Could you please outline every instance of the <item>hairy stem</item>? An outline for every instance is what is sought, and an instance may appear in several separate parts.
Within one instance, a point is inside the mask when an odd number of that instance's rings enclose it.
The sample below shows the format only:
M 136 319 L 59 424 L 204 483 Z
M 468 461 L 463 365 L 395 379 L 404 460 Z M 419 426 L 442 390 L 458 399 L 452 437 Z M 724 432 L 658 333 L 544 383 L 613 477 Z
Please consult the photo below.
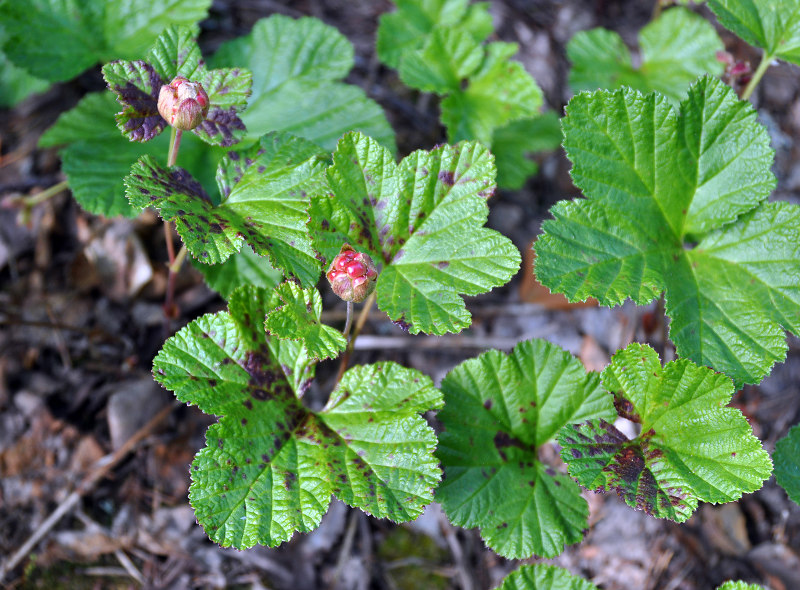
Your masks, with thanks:
M 340 382 L 343 375 L 346 370 L 355 345 L 355 342 L 367 319 L 375 299 L 375 292 L 373 292 L 364 303 L 363 307 L 354 328 L 352 336 L 349 340 L 347 348 L 343 354 L 336 380 L 337 385 Z
M 182 257 L 179 253 L 179 260 L 176 259 L 175 250 L 172 237 L 172 231 L 171 224 L 165 220 L 164 225 L 165 237 L 169 262 L 166 292 L 164 305 L 165 323 L 165 332 L 169 334 L 169 319 L 177 317 L 178 311 L 174 303 L 175 279 L 176 275 L 185 256 L 185 247 L 181 248 Z M 172 126 L 168 155 L 167 166 L 171 167 L 176 164 L 178 152 L 180 147 L 182 131 Z
M 749 100 L 755 89 L 766 71 L 769 67 L 773 59 L 773 55 L 767 55 L 766 51 L 762 54 L 762 59 L 753 75 L 753 76 L 743 92 L 741 98 L 743 100 Z

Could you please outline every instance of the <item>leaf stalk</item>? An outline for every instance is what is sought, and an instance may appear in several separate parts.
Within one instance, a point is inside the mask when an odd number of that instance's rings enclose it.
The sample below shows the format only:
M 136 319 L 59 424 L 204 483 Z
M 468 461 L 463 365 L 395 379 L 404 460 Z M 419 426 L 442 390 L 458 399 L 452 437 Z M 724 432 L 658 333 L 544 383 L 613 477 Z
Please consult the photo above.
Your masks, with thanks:
M 368 317 L 376 296 L 374 291 L 365 301 L 354 328 L 353 333 L 349 340 L 347 348 L 343 354 L 336 380 L 337 385 L 341 380 L 343 375 L 347 367 L 355 345 L 355 342 Z M 346 325 L 345 334 L 348 330 Z M 350 316 L 348 314 L 348 322 Z
M 762 56 L 762 60 L 742 94 L 741 99 L 744 100 L 749 100 L 756 87 L 773 60 L 773 55 L 768 55 L 765 50 Z

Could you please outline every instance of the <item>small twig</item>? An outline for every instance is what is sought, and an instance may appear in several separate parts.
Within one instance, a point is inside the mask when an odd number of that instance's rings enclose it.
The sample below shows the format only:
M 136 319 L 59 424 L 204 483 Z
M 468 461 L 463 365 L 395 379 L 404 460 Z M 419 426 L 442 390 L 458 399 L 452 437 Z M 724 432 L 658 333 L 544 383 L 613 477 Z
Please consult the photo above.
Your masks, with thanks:
M 151 431 L 180 404 L 176 401 L 164 408 L 128 439 L 117 451 L 102 458 L 96 462 L 94 469 L 90 472 L 55 510 L 34 532 L 28 539 L 4 564 L 0 565 L 0 582 L 2 582 L 6 575 L 16 567 L 19 563 L 58 522 L 77 505 L 81 497 L 91 491 L 98 482 L 102 479 L 124 458 L 129 454 L 142 439 L 149 435 Z
M 472 577 L 467 568 L 466 562 L 463 550 L 456 536 L 456 534 L 443 512 L 439 519 L 439 524 L 446 542 L 455 562 L 457 577 L 461 586 L 461 590 L 473 590 Z
M 370 310 L 375 300 L 375 292 L 373 292 L 364 303 L 363 307 L 359 316 L 345 352 L 342 357 L 339 369 L 335 383 L 338 384 L 347 368 L 350 358 L 354 349 L 355 343 L 369 315 Z
M 338 584 L 339 578 L 347 560 L 350 555 L 358 521 L 359 515 L 357 510 L 352 509 L 348 525 L 337 561 L 336 566 L 330 581 L 329 587 L 334 590 Z
M 128 574 L 141 585 L 144 585 L 144 578 L 140 571 L 136 567 L 127 555 L 120 548 L 113 553 Z

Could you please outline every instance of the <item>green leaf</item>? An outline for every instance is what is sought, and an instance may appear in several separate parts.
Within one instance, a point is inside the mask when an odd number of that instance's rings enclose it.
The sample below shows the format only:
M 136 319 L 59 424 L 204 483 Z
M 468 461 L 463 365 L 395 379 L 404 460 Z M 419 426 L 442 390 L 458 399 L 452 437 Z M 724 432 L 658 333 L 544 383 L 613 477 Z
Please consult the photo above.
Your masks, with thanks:
M 573 65 L 569 75 L 569 84 L 575 92 L 600 88 L 612 89 L 628 86 L 643 92 L 658 91 L 676 103 L 686 97 L 688 86 L 698 77 L 706 74 L 717 75 L 722 74 L 723 66 L 716 58 L 716 53 L 724 48 L 712 25 L 703 18 L 687 9 L 675 8 L 667 11 L 643 28 L 640 34 L 641 64 L 638 68 L 633 66 L 630 53 L 620 36 L 615 32 L 600 28 L 577 33 L 568 43 L 567 54 Z
M 105 65 L 102 71 L 109 88 L 116 94 L 123 109 L 116 117 L 117 125 L 122 134 L 132 141 L 145 142 L 160 134 L 168 124 L 158 112 L 158 100 L 160 89 L 179 74 L 202 84 L 209 97 L 209 111 L 204 121 L 191 132 L 210 144 L 228 147 L 240 141 L 245 128 L 237 113 L 245 107 L 251 84 L 251 72 L 239 68 L 210 70 L 206 69 L 196 44 L 194 28 L 170 27 L 160 35 L 149 55 L 149 61 L 115 61 Z
M 414 51 L 423 47 L 430 36 L 437 31 L 455 31 L 469 35 L 477 43 L 482 43 L 493 31 L 492 19 L 488 10 L 489 2 L 470 3 L 470 0 L 395 0 L 397 11 L 380 15 L 376 46 L 379 59 L 385 64 L 394 68 L 399 68 L 403 59 Z
M 111 92 L 88 93 L 75 108 L 62 114 L 54 125 L 43 134 L 39 142 L 40 147 L 66 146 L 60 153 L 62 160 L 62 169 L 66 175 L 74 197 L 83 208 L 92 213 L 107 216 L 123 215 L 127 217 L 135 217 L 139 212 L 129 204 L 125 194 L 124 178 L 139 157 L 147 155 L 164 160 L 168 149 L 168 137 L 162 136 L 146 144 L 131 142 L 121 136 L 115 126 L 114 117 L 118 105 Z M 213 180 L 213 176 L 207 178 L 207 172 L 215 167 L 218 156 L 198 140 L 187 135 L 183 140 L 179 158 L 180 164 L 204 181 Z
M 285 131 L 310 140 L 329 150 L 334 149 L 337 141 L 346 131 L 359 130 L 378 139 L 383 144 L 394 151 L 394 134 L 379 105 L 367 97 L 361 88 L 341 82 L 353 66 L 353 48 L 349 41 L 334 28 L 312 18 L 293 19 L 279 14 L 256 22 L 250 34 L 223 44 L 210 61 L 216 67 L 247 67 L 253 73 L 253 90 L 248 107 L 242 117 L 247 127 L 247 137 L 254 139 L 270 131 Z
M 468 33 L 457 30 L 436 28 L 432 33 L 422 49 L 410 53 L 404 56 L 399 68 L 400 79 L 408 86 L 427 92 L 443 94 L 459 90 L 463 80 L 468 77 L 479 68 L 484 58 L 484 51 L 480 43 L 472 38 Z
M 772 464 L 741 411 L 727 406 L 734 392 L 733 384 L 727 377 L 685 359 L 671 362 L 662 367 L 656 351 L 645 345 L 635 343 L 616 353 L 602 375 L 603 385 L 614 394 L 616 408 L 621 416 L 641 425 L 641 434 L 631 441 L 606 420 L 592 420 L 565 428 L 559 436 L 563 459 L 569 464 L 569 472 L 581 485 L 594 490 L 614 489 L 627 504 L 654 516 L 682 522 L 689 518 L 699 501 L 718 503 L 736 501 L 742 494 L 756 491 L 771 474 Z
M 304 289 L 291 282 L 285 282 L 277 287 L 273 293 L 274 309 L 267 314 L 265 324 L 267 333 L 282 339 L 299 340 L 304 344 L 310 358 L 320 360 L 337 357 L 347 346 L 347 342 L 343 334 L 337 330 L 321 323 L 322 299 L 318 291 L 314 288 Z
M 441 395 L 425 375 L 389 362 L 349 369 L 320 412 L 309 411 L 299 400 L 313 376 L 313 368 L 301 343 L 266 338 L 261 321 L 269 311 L 270 292 L 246 287 L 233 294 L 228 311 L 200 317 L 168 340 L 154 361 L 154 376 L 180 399 L 222 418 L 206 432 L 207 446 L 198 453 L 192 465 L 190 499 L 199 522 L 214 542 L 242 549 L 257 544 L 276 545 L 291 538 L 295 531 L 308 532 L 318 525 L 333 495 L 375 516 L 400 521 L 416 518 L 432 498 L 432 488 L 441 476 L 433 453 L 436 437 L 419 413 L 441 405 Z
M 588 507 L 578 488 L 570 478 L 541 463 L 536 454 L 565 425 L 593 418 L 611 418 L 614 414 L 612 398 L 601 388 L 597 373 L 587 374 L 580 362 L 564 350 L 543 340 L 531 340 L 517 345 L 511 355 L 490 351 L 459 365 L 445 377 L 441 385 L 445 398 L 445 407 L 438 416 L 444 427 L 437 452 L 444 469 L 445 477 L 436 497 L 453 523 L 465 527 L 480 526 L 482 539 L 496 552 L 508 558 L 526 558 L 534 554 L 549 557 L 559 554 L 565 545 L 579 542 L 587 525 Z
M 2 48 L 8 36 L 3 26 L 0 23 L 0 107 L 12 107 L 32 94 L 43 92 L 51 86 L 48 82 L 32 76 L 23 69 L 16 66 L 7 58 Z
M 521 63 L 509 59 L 517 50 L 516 44 L 495 42 L 486 46 L 486 55 L 480 69 L 470 76 L 467 89 L 452 92 L 441 103 L 441 121 L 447 127 L 449 141 L 453 143 L 467 139 L 474 139 L 490 145 L 494 130 L 514 120 L 538 115 L 542 102 L 542 93 L 535 81 L 524 69 Z
M 312 196 L 310 229 L 315 247 L 324 257 L 323 265 L 332 260 L 344 243 L 370 256 L 377 265 L 382 265 L 377 284 L 377 305 L 394 321 L 414 333 L 423 332 L 437 334 L 459 331 L 469 325 L 470 316 L 460 295 L 477 295 L 507 282 L 520 266 L 519 252 L 507 238 L 483 226 L 488 216 L 486 198 L 493 193 L 495 168 L 491 154 L 486 148 L 474 142 L 414 152 L 397 165 L 389 151 L 374 140 L 353 132 L 341 139 L 327 174 L 330 191 Z
M 133 0 L 125 2 L 106 2 L 98 0 L 6 0 L 0 6 L 0 20 L 6 28 L 9 38 L 5 45 L 6 54 L 19 67 L 24 68 L 37 77 L 52 81 L 67 80 L 76 76 L 99 61 L 109 61 L 115 59 L 134 59 L 141 56 L 144 51 L 168 25 L 193 25 L 207 16 L 210 0 L 174 0 L 167 2 L 156 0 Z
M 225 262 L 214 265 L 196 263 L 193 258 L 189 258 L 193 264 L 203 275 L 207 285 L 227 300 L 237 288 L 247 285 L 269 289 L 276 287 L 284 275 L 269 264 L 268 258 L 254 253 L 249 246 L 244 246 L 240 252 L 232 254 Z
M 560 120 L 555 111 L 549 111 L 538 117 L 514 121 L 505 126 L 495 130 L 492 140 L 492 152 L 495 157 L 497 169 L 497 183 L 500 188 L 515 190 L 520 189 L 528 178 L 536 174 L 539 166 L 529 157 L 532 153 L 555 150 L 560 146 L 562 139 Z
M 572 575 L 566 570 L 555 566 L 544 564 L 536 564 L 534 565 L 524 565 L 506 577 L 496 590 L 598 590 L 596 586 L 587 580 Z
M 563 123 L 566 153 L 573 163 L 572 177 L 587 199 L 556 203 L 536 245 L 536 275 L 543 284 L 575 301 L 595 297 L 604 305 L 619 305 L 628 297 L 643 305 L 665 291 L 667 313 L 671 319 L 670 333 L 679 355 L 729 374 L 738 383 L 757 383 L 786 352 L 783 328 L 800 334 L 800 291 L 790 278 L 800 273 L 798 206 L 763 202 L 776 183 L 770 169 L 773 155 L 766 130 L 756 122 L 754 110 L 721 81 L 704 78 L 694 85 L 677 113 L 660 94 L 643 96 L 628 89 L 580 94 L 571 100 Z
M 757 584 L 750 584 L 743 581 L 728 581 L 723 584 L 716 589 L 719 590 L 765 590 L 764 587 Z
M 778 484 L 786 491 L 789 498 L 797 504 L 800 504 L 800 425 L 795 425 L 786 436 L 777 441 L 773 455 L 775 477 Z
M 794 0 L 709 0 L 708 4 L 722 25 L 750 44 L 765 49 L 767 59 L 778 58 L 796 64 L 800 64 L 800 5 Z
M 163 219 L 175 222 L 177 230 L 190 254 L 205 264 L 217 264 L 223 262 L 246 242 L 259 254 L 269 254 L 272 265 L 299 279 L 304 285 L 310 285 L 318 279 L 320 269 L 306 229 L 309 192 L 319 188 L 325 163 L 317 146 L 307 141 L 284 134 L 268 134 L 256 145 L 244 152 L 230 151 L 220 164 L 217 175 L 222 201 L 219 205 L 214 205 L 201 185 L 179 166 L 167 169 L 157 164 L 153 158 L 146 156 L 139 160 L 125 179 L 126 193 L 131 204 L 139 209 L 150 205 L 158 210 Z

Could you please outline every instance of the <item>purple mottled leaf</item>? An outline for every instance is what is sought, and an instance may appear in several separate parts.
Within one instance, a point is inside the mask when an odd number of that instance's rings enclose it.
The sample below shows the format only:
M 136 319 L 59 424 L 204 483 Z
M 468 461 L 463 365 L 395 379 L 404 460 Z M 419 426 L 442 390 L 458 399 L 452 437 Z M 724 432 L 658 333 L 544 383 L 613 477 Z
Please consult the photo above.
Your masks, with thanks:
M 103 75 L 110 89 L 117 95 L 117 99 L 124 109 L 116 115 L 117 126 L 125 137 L 132 141 L 148 141 L 163 131 L 167 124 L 158 112 L 157 104 L 160 88 L 166 82 L 151 65 L 141 60 L 131 62 L 123 61 L 114 61 L 103 67 Z

